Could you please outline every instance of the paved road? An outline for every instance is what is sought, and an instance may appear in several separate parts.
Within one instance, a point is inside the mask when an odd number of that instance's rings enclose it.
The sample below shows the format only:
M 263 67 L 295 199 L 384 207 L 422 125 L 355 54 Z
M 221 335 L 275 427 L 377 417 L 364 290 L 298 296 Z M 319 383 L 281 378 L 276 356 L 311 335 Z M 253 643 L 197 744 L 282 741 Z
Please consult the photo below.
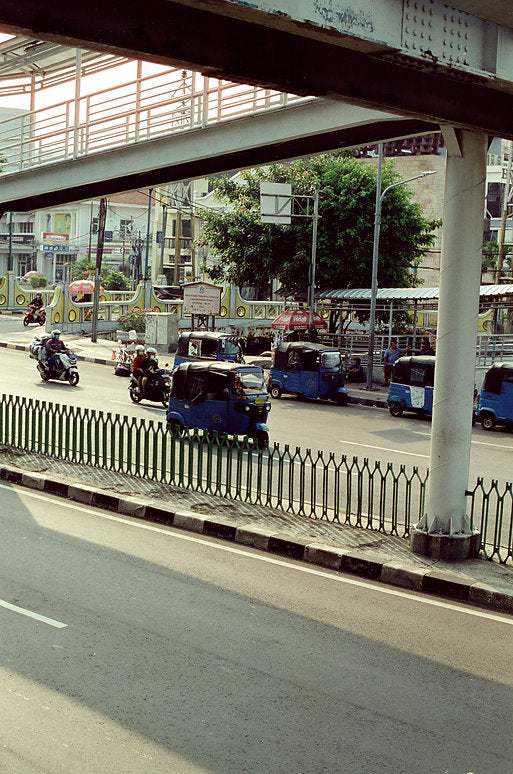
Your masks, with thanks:
M 385 409 L 362 406 L 339 407 L 333 404 L 300 400 L 296 398 L 283 398 L 274 401 L 270 417 L 271 440 L 283 445 L 334 453 L 338 456 L 343 454 L 387 462 L 410 467 L 416 465 L 423 471 L 427 468 L 429 456 L 430 421 L 413 415 L 393 419 Z M 128 394 L 128 379 L 114 376 L 112 367 L 83 362 L 79 362 L 80 384 L 76 388 L 57 382 L 43 383 L 40 379 L 33 360 L 25 353 L 8 350 L 1 350 L 3 367 L 0 373 L 0 390 L 7 393 L 25 395 L 39 399 L 82 406 L 156 420 L 165 418 L 164 409 L 155 404 L 145 403 L 136 407 L 130 400 Z M 513 437 L 506 431 L 485 432 L 480 426 L 474 426 L 471 455 L 471 481 L 482 475 L 488 480 L 495 478 L 501 481 L 511 481 L 511 453 L 513 449 Z
M 140 523 L 0 484 L 3 506 L 0 517 L 3 550 L 0 614 L 2 721 L 0 767 L 11 774 L 34 772 L 95 772 L 205 774 L 350 772 L 354 774 L 507 774 L 513 770 L 511 731 L 513 626 L 511 618 L 391 589 L 172 530 Z

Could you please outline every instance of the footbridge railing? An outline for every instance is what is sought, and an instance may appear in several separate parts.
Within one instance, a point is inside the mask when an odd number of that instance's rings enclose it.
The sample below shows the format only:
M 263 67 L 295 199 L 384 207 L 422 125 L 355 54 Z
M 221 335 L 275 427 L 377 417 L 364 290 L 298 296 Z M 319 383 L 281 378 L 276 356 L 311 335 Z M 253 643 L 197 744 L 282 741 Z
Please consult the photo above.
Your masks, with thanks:
M 121 85 L 63 101 L 57 104 L 21 114 L 0 122 L 1 174 L 5 175 L 48 164 L 74 159 L 95 153 L 196 128 L 201 128 L 234 118 L 251 115 L 306 99 L 266 89 L 223 81 L 175 68 L 169 68 L 162 72 L 130 81 Z

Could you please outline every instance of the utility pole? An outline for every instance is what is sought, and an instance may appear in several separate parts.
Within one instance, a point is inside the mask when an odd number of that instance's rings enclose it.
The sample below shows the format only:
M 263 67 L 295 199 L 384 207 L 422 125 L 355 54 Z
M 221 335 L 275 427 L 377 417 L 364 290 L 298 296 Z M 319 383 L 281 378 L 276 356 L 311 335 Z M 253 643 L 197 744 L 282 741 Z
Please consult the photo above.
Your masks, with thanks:
M 97 243 L 95 281 L 93 300 L 92 329 L 91 342 L 97 342 L 98 313 L 99 305 L 100 279 L 100 275 L 103 252 L 106 214 L 107 208 L 106 199 L 102 197 L 100 201 L 99 214 L 98 237 Z
M 164 258 L 165 242 L 167 226 L 167 204 L 163 202 L 162 207 L 163 208 L 162 217 L 161 245 L 160 274 L 163 275 L 164 273 Z
M 177 287 L 180 283 L 180 271 L 181 249 L 182 219 L 181 204 L 175 199 L 177 208 L 176 218 L 175 235 L 174 267 L 173 284 Z
M 196 253 L 194 245 L 195 236 L 196 232 L 196 216 L 193 208 L 191 208 L 191 274 L 194 282 L 196 279 Z
M 13 259 L 12 238 L 13 216 L 12 210 L 9 214 L 9 231 L 8 254 L 8 262 L 7 271 L 13 271 Z
M 143 278 L 144 280 L 148 279 L 149 248 L 151 235 L 151 218 L 152 196 L 153 189 L 149 187 L 148 192 L 148 204 L 147 227 L 145 253 L 144 273 Z
M 92 236 L 93 210 L 93 203 L 91 200 L 90 210 L 90 214 L 89 235 L 89 241 L 87 258 L 89 263 L 91 257 L 91 250 Z
M 319 198 L 319 190 L 316 188 L 314 195 L 314 207 L 312 225 L 312 246 L 311 251 L 310 276 L 310 280 L 308 292 L 309 318 L 309 334 L 311 338 L 315 332 L 314 323 L 315 290 L 316 272 L 317 238 L 318 226 Z
M 513 142 L 508 142 L 508 159 L 506 171 L 506 176 L 503 200 L 502 204 L 501 225 L 499 239 L 499 250 L 496 269 L 495 272 L 495 283 L 500 285 L 500 276 L 503 268 L 504 252 L 504 246 L 506 226 L 510 196 L 511 186 L 512 154 L 513 150 Z
M 373 368 L 375 333 L 375 324 L 378 282 L 378 265 L 380 230 L 381 226 L 382 204 L 385 195 L 392 189 L 417 179 L 430 175 L 435 174 L 437 170 L 428 170 L 419 174 L 392 184 L 381 191 L 383 155 L 383 145 L 381 142 L 378 147 L 378 160 L 374 223 L 373 249 L 372 256 L 371 295 L 369 327 L 368 357 L 367 368 L 367 380 L 366 389 L 373 390 Z

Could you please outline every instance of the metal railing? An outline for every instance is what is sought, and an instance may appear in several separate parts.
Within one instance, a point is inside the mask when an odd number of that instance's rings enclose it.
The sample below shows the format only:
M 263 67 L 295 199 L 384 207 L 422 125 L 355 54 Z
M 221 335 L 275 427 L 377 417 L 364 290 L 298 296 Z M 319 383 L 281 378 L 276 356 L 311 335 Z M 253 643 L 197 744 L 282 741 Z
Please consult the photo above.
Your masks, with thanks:
M 407 537 L 411 526 L 423 516 L 428 472 L 402 465 L 397 470 L 392 464 L 346 456 L 274 445 L 264 450 L 258 449 L 251 440 L 207 434 L 197 430 L 185 430 L 182 434 L 171 431 L 165 423 L 4 394 L 0 403 L 0 444 L 70 462 L 89 465 L 209 494 L 275 508 L 291 514 Z M 513 560 L 513 485 L 493 482 L 487 486 L 480 478 L 470 494 L 470 517 L 482 536 L 481 549 L 487 557 L 504 562 Z
M 181 68 L 170 68 L 160 73 L 130 81 L 121 85 L 19 115 L 0 122 L 1 174 L 8 174 L 44 165 L 77 158 L 90 154 L 164 136 L 194 128 L 200 128 L 304 100 L 305 98 L 266 89 L 209 78 L 193 72 L 185 74 Z

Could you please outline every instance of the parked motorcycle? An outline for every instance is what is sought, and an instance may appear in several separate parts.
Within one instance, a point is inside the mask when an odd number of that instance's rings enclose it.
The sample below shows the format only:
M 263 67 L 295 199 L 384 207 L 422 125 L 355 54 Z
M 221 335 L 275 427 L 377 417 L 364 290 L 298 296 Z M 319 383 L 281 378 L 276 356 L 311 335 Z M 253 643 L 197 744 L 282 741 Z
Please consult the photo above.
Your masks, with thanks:
M 131 375 L 131 369 L 134 356 L 134 348 L 124 348 L 120 346 L 119 350 L 112 353 L 112 359 L 114 361 L 114 371 L 115 375 L 120 376 L 127 377 Z
M 144 390 L 140 390 L 137 379 L 132 373 L 128 387 L 131 400 L 135 403 L 139 403 L 144 399 L 153 402 L 161 403 L 166 409 L 168 406 L 171 388 L 171 378 L 169 373 L 163 369 L 159 369 L 149 374 L 147 380 Z
M 41 325 L 44 325 L 46 321 L 46 312 L 44 307 L 39 308 L 35 308 L 29 305 L 23 320 L 23 325 L 27 326 L 32 323 L 37 323 Z

